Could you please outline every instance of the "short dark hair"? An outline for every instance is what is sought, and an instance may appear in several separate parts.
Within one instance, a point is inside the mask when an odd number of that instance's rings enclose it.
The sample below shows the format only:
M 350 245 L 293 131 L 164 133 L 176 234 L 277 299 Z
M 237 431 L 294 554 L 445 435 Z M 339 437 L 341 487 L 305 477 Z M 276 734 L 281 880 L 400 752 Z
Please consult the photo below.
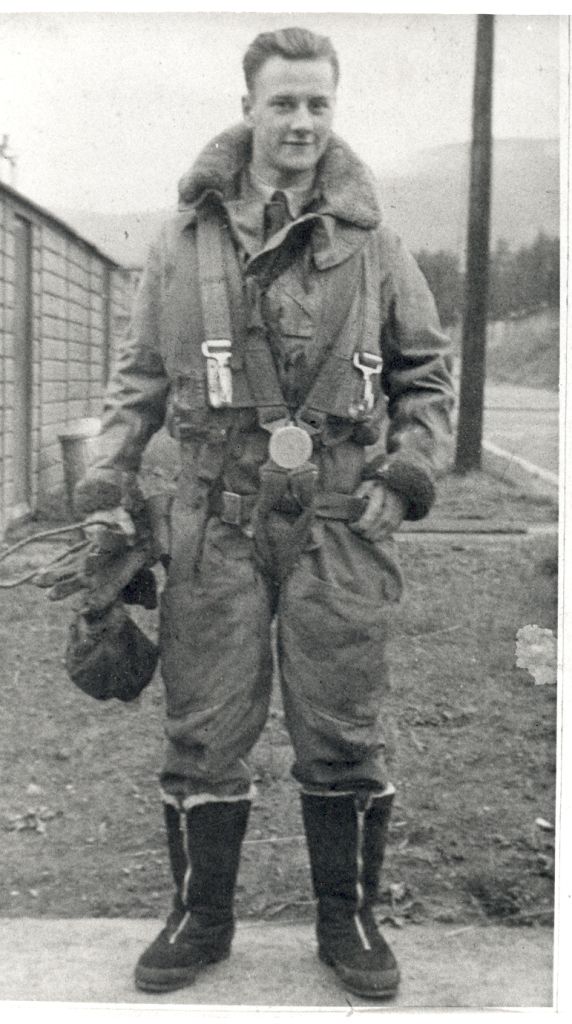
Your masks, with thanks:
M 299 27 L 292 27 L 271 32 L 260 33 L 249 46 L 243 58 L 243 68 L 247 87 L 250 93 L 253 90 L 257 74 L 268 59 L 274 56 L 280 56 L 288 60 L 309 60 L 328 59 L 334 72 L 334 83 L 337 87 L 339 76 L 339 62 L 337 54 L 329 38 Z

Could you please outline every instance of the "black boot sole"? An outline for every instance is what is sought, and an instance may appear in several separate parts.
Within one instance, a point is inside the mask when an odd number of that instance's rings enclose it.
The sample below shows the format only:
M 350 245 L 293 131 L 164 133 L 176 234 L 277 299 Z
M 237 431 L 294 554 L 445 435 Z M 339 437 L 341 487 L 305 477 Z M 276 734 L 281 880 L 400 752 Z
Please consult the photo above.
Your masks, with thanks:
M 389 969 L 379 984 L 368 984 L 365 979 L 354 979 L 348 970 L 339 964 L 333 957 L 320 948 L 318 954 L 320 959 L 328 966 L 332 968 L 345 989 L 361 997 L 382 1000 L 389 999 L 396 995 L 399 986 L 400 976 L 398 968 Z
M 200 973 L 209 966 L 229 958 L 230 954 L 230 949 L 220 952 L 187 967 L 169 968 L 162 969 L 137 966 L 135 972 L 135 986 L 140 991 L 160 994 L 169 992 L 192 985 Z

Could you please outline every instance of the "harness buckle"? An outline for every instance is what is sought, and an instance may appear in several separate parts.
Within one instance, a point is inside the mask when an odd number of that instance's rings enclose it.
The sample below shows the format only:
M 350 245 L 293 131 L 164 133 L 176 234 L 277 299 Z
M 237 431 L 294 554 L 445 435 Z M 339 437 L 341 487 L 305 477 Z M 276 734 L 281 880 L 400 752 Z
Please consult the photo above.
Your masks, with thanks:
M 206 359 L 208 397 L 210 406 L 216 409 L 230 406 L 232 402 L 232 376 L 230 363 L 232 352 L 230 339 L 210 339 L 202 343 L 201 350 Z
M 369 352 L 355 352 L 353 356 L 353 366 L 360 371 L 363 377 L 363 394 L 360 402 L 351 406 L 349 412 L 351 417 L 355 419 L 363 419 L 372 412 L 375 402 L 375 398 L 373 388 L 372 377 L 381 375 L 382 365 L 382 361 L 381 357 Z
M 234 526 L 238 526 L 242 525 L 243 519 L 243 496 L 235 492 L 223 491 L 221 496 L 222 502 L 222 509 L 220 517 L 223 522 Z

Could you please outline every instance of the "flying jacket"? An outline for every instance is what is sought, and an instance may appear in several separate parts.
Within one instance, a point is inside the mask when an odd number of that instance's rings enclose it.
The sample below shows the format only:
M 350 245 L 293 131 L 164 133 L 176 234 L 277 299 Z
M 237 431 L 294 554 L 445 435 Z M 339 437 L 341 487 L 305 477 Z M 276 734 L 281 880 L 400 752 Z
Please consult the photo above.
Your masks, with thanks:
M 316 325 L 321 324 L 320 338 L 328 334 L 328 279 L 359 251 L 364 273 L 349 315 L 356 338 L 367 329 L 384 363 L 376 395 L 376 417 L 384 423 L 385 440 L 370 448 L 356 424 L 331 416 L 314 445 L 322 490 L 351 494 L 363 479 L 379 477 L 405 499 L 407 519 L 422 518 L 433 502 L 435 478 L 447 467 L 451 432 L 450 415 L 453 400 L 447 339 L 441 331 L 433 298 L 418 266 L 393 231 L 383 225 L 369 169 L 334 135 L 318 167 L 312 203 L 302 215 L 310 229 L 293 262 L 267 287 L 268 309 L 278 341 L 277 369 L 285 394 L 307 393 L 320 362 Z M 77 505 L 84 510 L 118 504 L 123 474 L 137 473 L 144 448 L 153 434 L 166 423 L 183 439 L 185 407 L 193 406 L 192 392 L 198 383 L 185 376 L 189 346 L 198 346 L 201 326 L 189 313 L 187 298 L 189 276 L 196 265 L 196 215 L 204 201 L 219 203 L 229 211 L 240 198 L 240 176 L 250 159 L 251 135 L 243 125 L 219 135 L 200 156 L 179 185 L 179 211 L 168 218 L 150 253 L 135 302 L 131 323 L 121 347 L 105 397 L 101 457 L 78 488 Z M 211 446 L 195 436 L 186 441 L 186 490 L 209 488 L 216 481 L 228 491 L 249 495 L 257 491 L 259 470 L 267 457 L 268 434 L 259 427 L 255 410 L 240 410 L 226 419 L 215 458 Z M 297 220 L 250 259 L 241 253 L 243 276 L 257 278 L 277 249 L 297 228 Z

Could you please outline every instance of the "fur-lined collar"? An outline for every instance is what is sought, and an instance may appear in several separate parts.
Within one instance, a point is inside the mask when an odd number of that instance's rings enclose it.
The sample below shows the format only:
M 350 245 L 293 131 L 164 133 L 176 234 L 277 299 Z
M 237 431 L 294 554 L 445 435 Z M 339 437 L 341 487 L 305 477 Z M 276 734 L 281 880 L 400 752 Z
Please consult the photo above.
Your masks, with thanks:
M 317 186 L 322 198 L 319 213 L 327 214 L 360 228 L 371 229 L 379 224 L 381 217 L 373 178 L 368 168 L 339 137 L 332 135 L 317 170 Z M 245 124 L 239 124 L 223 132 L 209 143 L 199 156 L 191 169 L 179 182 L 179 208 L 184 211 L 196 205 L 204 194 L 211 191 L 219 194 L 223 201 L 237 197 L 240 173 L 250 161 L 252 132 Z

